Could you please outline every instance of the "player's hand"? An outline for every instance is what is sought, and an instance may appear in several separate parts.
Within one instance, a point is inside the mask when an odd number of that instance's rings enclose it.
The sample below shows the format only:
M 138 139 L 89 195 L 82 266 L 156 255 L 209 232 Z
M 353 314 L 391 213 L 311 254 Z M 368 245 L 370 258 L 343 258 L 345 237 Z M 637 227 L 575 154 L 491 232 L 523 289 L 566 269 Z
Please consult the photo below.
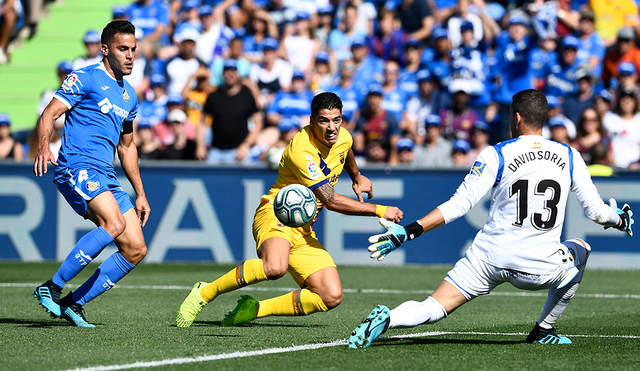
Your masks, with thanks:
M 633 214 L 628 204 L 623 205 L 622 209 L 618 208 L 616 200 L 610 197 L 609 202 L 610 207 L 619 215 L 621 221 L 620 225 L 612 226 L 615 228 L 624 232 L 629 236 L 633 236 L 632 227 L 633 222 L 634 224 L 634 219 L 632 218 Z M 606 230 L 609 227 L 605 227 Z
M 403 216 L 403 212 L 399 208 L 392 206 L 388 206 L 386 210 L 384 215 L 384 219 L 386 219 L 395 223 L 399 223 L 402 220 Z
M 357 197 L 360 202 L 364 202 L 362 195 L 362 193 L 367 193 L 368 197 L 366 198 L 371 199 L 373 196 L 372 183 L 365 175 L 359 174 L 353 182 L 352 187 Z
M 369 242 L 373 244 L 367 248 L 371 252 L 370 257 L 373 259 L 377 258 L 378 262 L 382 260 L 391 252 L 398 248 L 401 244 L 407 240 L 407 233 L 405 228 L 395 223 L 384 218 L 379 219 L 380 224 L 388 230 L 388 232 L 369 237 Z
M 244 142 L 240 144 L 240 146 L 236 149 L 236 153 L 235 157 L 236 161 L 241 162 L 248 154 L 251 148 L 251 146 L 245 142 Z
M 148 220 L 150 212 L 150 207 L 146 198 L 147 197 L 143 195 L 136 198 L 136 209 L 138 218 L 140 222 L 141 227 L 145 226 Z
M 203 145 L 198 145 L 196 148 L 196 157 L 201 161 L 202 161 L 206 160 L 207 156 L 207 151 L 205 146 Z
M 34 163 L 34 173 L 36 177 L 40 177 L 47 172 L 48 161 L 49 162 L 56 166 L 58 165 L 54 156 L 48 146 L 40 148 L 35 158 Z

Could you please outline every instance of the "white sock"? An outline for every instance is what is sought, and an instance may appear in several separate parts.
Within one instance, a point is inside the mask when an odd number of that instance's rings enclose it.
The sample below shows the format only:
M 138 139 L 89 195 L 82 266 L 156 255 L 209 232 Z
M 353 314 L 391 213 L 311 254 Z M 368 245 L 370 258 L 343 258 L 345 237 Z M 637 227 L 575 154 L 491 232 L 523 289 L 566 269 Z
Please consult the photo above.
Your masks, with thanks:
M 566 308 L 570 300 L 575 294 L 580 282 L 571 282 L 561 289 L 550 289 L 548 293 L 548 297 L 538 322 L 539 326 L 545 329 L 549 329 L 553 327 L 556 322 Z
M 443 306 L 436 300 L 429 296 L 425 301 L 421 302 L 413 301 L 409 301 L 405 302 L 390 312 L 390 323 L 389 328 L 400 327 L 413 327 L 425 323 L 434 323 L 448 316 Z

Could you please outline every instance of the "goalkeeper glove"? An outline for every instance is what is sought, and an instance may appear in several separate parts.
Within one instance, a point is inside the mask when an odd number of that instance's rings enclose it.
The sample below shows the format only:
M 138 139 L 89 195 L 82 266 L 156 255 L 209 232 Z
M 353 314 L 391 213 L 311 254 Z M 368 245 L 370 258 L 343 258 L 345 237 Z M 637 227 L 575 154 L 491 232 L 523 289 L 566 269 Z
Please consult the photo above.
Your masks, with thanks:
M 613 226 L 615 228 L 621 231 L 626 232 L 629 237 L 633 236 L 632 228 L 631 227 L 635 220 L 632 218 L 633 214 L 628 204 L 623 205 L 622 209 L 618 208 L 616 200 L 610 197 L 609 202 L 610 207 L 617 213 L 620 219 L 620 223 Z M 606 230 L 610 227 L 605 227 Z
M 375 258 L 379 261 L 383 260 L 390 252 L 395 250 L 405 241 L 414 239 L 423 233 L 423 228 L 419 220 L 405 227 L 399 225 L 384 218 L 379 219 L 380 224 L 388 230 L 388 232 L 369 237 L 369 242 L 373 244 L 368 247 L 368 249 L 371 253 L 370 257 Z

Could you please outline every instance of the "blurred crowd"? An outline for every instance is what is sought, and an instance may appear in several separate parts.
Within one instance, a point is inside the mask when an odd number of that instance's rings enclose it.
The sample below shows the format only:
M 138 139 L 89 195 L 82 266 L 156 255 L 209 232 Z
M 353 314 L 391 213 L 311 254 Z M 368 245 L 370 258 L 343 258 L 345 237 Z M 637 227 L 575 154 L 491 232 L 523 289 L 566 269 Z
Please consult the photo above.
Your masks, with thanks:
M 509 104 L 514 93 L 524 89 L 535 88 L 545 93 L 550 107 L 543 135 L 576 148 L 596 174 L 607 175 L 613 168 L 640 169 L 640 125 L 638 80 L 640 67 L 638 6 L 634 0 L 603 1 L 431 0 L 143 0 L 112 8 L 113 19 L 127 19 L 137 27 L 138 51 L 132 75 L 125 77 L 137 91 L 140 102 L 136 126 L 141 162 L 154 159 L 199 160 L 214 164 L 265 164 L 275 169 L 289 140 L 309 122 L 310 104 L 315 94 L 325 91 L 335 92 L 343 101 L 343 126 L 351 132 L 358 162 L 436 168 L 469 167 L 482 149 L 509 138 Z M 61 82 L 69 72 L 101 60 L 99 31 L 88 30 L 83 37 L 87 55 L 59 63 L 57 72 Z M 13 155 L 33 156 L 34 146 L 28 136 L 18 151 L 6 143 L 13 139 L 1 129 L 10 124 L 10 118 L 0 114 L 0 158 L 12 148 Z M 56 90 L 43 93 L 40 112 Z M 61 135 L 62 117 L 56 135 Z

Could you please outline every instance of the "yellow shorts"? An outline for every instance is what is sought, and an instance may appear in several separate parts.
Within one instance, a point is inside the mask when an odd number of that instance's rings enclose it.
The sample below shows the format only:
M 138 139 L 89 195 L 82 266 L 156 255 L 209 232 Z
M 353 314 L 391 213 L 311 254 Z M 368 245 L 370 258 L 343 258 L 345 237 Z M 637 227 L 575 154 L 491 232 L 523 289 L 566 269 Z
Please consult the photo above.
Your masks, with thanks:
M 330 255 L 320 243 L 316 237 L 315 233 L 310 225 L 299 228 L 293 228 L 287 227 L 278 221 L 273 210 L 273 204 L 262 199 L 262 201 L 256 212 L 253 225 L 253 235 L 258 249 L 263 242 L 272 237 L 280 237 L 285 239 L 290 242 L 291 247 L 289 257 L 289 272 L 300 287 L 304 287 L 304 281 L 312 274 L 328 267 L 337 267 Z

